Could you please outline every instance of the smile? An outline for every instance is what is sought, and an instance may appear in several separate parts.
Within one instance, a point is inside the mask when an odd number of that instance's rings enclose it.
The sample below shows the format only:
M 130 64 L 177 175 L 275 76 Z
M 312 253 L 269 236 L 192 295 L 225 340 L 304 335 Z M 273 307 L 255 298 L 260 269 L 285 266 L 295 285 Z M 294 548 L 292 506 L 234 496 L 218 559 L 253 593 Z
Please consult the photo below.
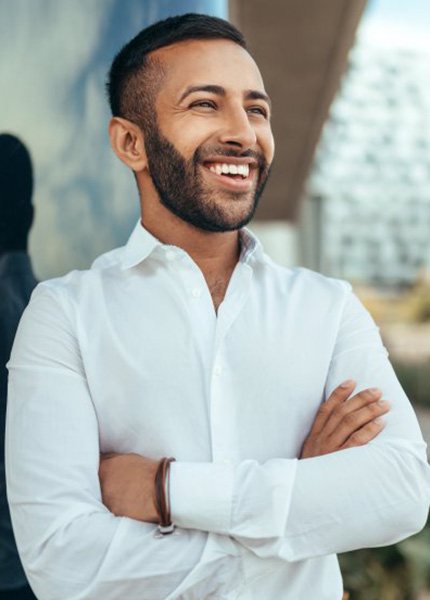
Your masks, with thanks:
M 256 165 L 245 162 L 238 163 L 228 162 L 221 162 L 209 161 L 204 163 L 204 172 L 216 183 L 222 187 L 229 190 L 239 192 L 248 192 L 253 188 L 255 179 L 257 172 Z
M 237 164 L 220 163 L 215 163 L 208 166 L 209 170 L 219 175 L 223 174 L 226 175 L 239 175 L 243 178 L 248 178 L 250 169 L 248 164 L 242 164 L 236 165 Z

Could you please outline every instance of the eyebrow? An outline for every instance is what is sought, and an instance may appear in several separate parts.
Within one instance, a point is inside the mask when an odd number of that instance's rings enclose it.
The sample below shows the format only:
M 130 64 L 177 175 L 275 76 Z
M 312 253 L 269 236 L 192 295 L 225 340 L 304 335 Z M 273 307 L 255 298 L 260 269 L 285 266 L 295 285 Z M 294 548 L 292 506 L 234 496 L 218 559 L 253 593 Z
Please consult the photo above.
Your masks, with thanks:
M 245 99 L 248 100 L 259 100 L 259 99 L 264 101 L 268 104 L 271 109 L 272 105 L 270 97 L 265 93 L 257 90 L 247 90 L 245 93 Z
M 225 97 L 226 95 L 226 90 L 222 86 L 211 84 L 203 85 L 188 86 L 183 93 L 179 99 L 179 103 L 183 101 L 186 97 L 195 92 L 201 91 Z M 256 90 L 246 90 L 244 93 L 245 100 L 262 100 L 266 102 L 271 108 L 271 101 L 269 97 L 266 93 Z

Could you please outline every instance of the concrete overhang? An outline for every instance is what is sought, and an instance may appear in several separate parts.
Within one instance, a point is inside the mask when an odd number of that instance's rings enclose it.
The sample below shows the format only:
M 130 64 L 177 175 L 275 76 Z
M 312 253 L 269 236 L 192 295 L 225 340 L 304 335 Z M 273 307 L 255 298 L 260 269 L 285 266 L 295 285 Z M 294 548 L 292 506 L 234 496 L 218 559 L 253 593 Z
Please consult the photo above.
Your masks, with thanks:
M 273 101 L 273 127 L 276 145 L 276 156 L 271 177 L 256 216 L 259 220 L 295 220 L 304 185 L 324 122 L 346 66 L 348 53 L 354 41 L 355 33 L 367 0 L 229 0 L 230 19 L 244 33 L 251 51 L 262 72 L 266 88 Z

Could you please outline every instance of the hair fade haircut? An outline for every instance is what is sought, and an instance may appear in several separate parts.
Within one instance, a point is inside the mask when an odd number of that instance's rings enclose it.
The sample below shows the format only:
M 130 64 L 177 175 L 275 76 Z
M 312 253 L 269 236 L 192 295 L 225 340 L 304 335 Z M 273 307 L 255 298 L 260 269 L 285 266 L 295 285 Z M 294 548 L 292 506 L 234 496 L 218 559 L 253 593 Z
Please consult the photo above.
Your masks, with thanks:
M 155 23 L 144 29 L 123 47 L 113 60 L 108 76 L 106 87 L 112 115 L 128 119 L 143 127 L 152 119 L 151 112 L 159 86 L 164 75 L 163 64 L 149 55 L 156 50 L 185 40 L 204 39 L 223 39 L 230 40 L 247 50 L 245 39 L 241 32 L 227 21 L 216 17 L 193 13 L 189 13 L 178 16 L 171 17 Z

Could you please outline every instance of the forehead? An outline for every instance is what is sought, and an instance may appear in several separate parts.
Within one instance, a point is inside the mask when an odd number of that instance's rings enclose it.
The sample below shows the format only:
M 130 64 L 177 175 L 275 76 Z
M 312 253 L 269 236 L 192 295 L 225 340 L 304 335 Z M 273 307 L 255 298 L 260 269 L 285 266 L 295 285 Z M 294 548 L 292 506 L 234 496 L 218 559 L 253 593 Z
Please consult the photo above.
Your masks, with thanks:
M 258 68 L 254 60 L 246 50 L 237 44 L 228 40 L 216 39 L 214 40 L 191 40 L 178 43 L 158 50 L 153 53 L 154 58 L 160 59 L 165 67 L 166 73 L 162 86 L 163 92 L 169 94 L 176 94 L 190 85 L 208 84 L 219 85 L 223 87 L 228 91 L 240 91 L 252 89 L 264 92 L 264 84 Z

